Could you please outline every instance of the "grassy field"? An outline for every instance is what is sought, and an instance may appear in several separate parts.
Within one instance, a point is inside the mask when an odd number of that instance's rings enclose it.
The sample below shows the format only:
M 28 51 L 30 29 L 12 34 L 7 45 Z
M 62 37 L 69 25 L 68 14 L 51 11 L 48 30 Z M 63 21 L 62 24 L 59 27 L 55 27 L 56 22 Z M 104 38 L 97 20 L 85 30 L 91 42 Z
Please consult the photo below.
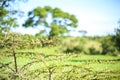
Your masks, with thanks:
M 74 54 L 68 54 L 58 53 L 56 52 L 56 48 L 49 48 L 49 47 L 47 48 L 36 49 L 30 50 L 18 50 L 17 59 L 18 68 L 19 72 L 19 79 L 23 79 L 32 80 L 30 79 L 37 80 L 52 80 L 50 79 L 57 80 L 80 80 L 93 79 L 102 80 L 100 79 L 115 80 L 119 80 L 120 76 L 120 57 L 118 56 L 92 55 Z M 8 57 L 1 55 L 0 59 L 0 63 L 5 63 L 3 64 L 10 63 L 9 66 L 11 68 L 5 67 L 1 67 L 0 72 L 0 77 L 4 76 L 7 80 L 6 76 L 11 78 L 10 76 L 10 72 L 12 75 L 12 72 L 10 68 L 14 69 L 13 57 L 11 56 Z M 1 64 L 0 66 L 2 66 Z

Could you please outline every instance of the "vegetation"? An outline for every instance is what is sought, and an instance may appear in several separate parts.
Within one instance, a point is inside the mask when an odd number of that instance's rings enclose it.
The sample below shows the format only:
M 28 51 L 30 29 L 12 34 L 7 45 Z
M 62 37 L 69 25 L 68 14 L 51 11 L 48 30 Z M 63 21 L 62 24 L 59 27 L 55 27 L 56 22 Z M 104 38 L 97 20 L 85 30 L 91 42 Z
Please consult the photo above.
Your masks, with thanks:
M 56 8 L 52 9 L 50 6 L 46 6 L 43 8 L 40 7 L 36 8 L 28 13 L 28 18 L 24 24 L 22 25 L 26 27 L 31 27 L 41 25 L 47 28 L 44 29 L 44 34 L 48 28 L 49 29 L 50 29 L 49 33 L 48 37 L 49 35 L 49 38 L 54 37 L 59 35 L 63 35 L 63 34 L 68 32 L 68 27 L 77 27 L 78 20 L 77 20 L 75 16 L 61 10 L 62 9 Z M 49 21 L 47 20 L 50 15 L 51 17 L 51 21 Z
M 116 33 L 114 37 L 113 37 L 115 41 L 117 47 L 120 52 L 120 43 L 119 45 L 120 39 L 120 19 L 118 22 L 119 26 L 115 31 Z
M 120 62 L 120 58 L 118 53 L 115 55 L 109 56 L 113 53 L 109 54 L 110 53 L 102 54 L 103 50 L 101 49 L 103 49 L 101 45 L 100 41 L 96 41 L 86 37 L 75 38 L 73 37 L 67 37 L 61 38 L 62 42 L 58 43 L 55 45 L 50 44 L 43 47 L 41 42 L 39 44 L 33 44 L 35 39 L 35 37 L 34 36 L 26 35 L 21 35 L 22 38 L 26 36 L 26 41 L 28 37 L 30 37 L 34 38 L 32 43 L 28 44 L 28 46 L 27 47 L 27 43 L 29 40 L 25 42 L 24 40 L 25 45 L 19 46 L 20 45 L 23 44 L 22 39 L 20 39 L 20 34 L 18 39 L 17 37 L 18 40 L 14 39 L 19 43 L 17 44 L 12 43 L 9 45 L 19 45 L 17 46 L 13 48 L 8 46 L 9 41 L 7 42 L 5 42 L 9 48 L 5 47 L 1 49 L 0 56 L 1 54 L 0 60 L 1 58 L 0 64 L 1 70 L 0 68 L 1 75 L 0 73 L 1 79 L 29 79 L 27 80 L 34 79 L 46 79 L 50 80 L 62 79 L 77 79 L 75 80 L 84 79 L 112 79 L 119 79 L 120 75 L 119 74 L 120 67 L 119 69 Z M 74 44 L 70 44 L 71 40 Z M 15 64 L 17 65 L 17 67 L 14 65 L 14 67 L 13 64 Z M 77 45 L 81 43 L 84 43 L 80 45 Z M 16 55 L 13 55 L 15 51 Z M 89 54 L 90 55 L 85 55 L 85 54 Z M 87 43 L 90 42 L 90 44 Z M 16 59 L 17 63 L 15 61 Z
M 32 50 L 31 53 L 27 51 L 29 51 L 30 50 L 25 50 L 20 52 L 19 50 L 19 54 L 17 54 L 18 68 L 18 73 L 16 74 L 13 73 L 11 69 L 15 68 L 13 66 L 12 60 L 13 60 L 12 56 L 7 57 L 3 56 L 1 58 L 1 62 L 4 62 L 4 66 L 2 63 L 1 66 L 1 78 L 6 79 L 4 78 L 13 79 L 49 79 L 47 80 L 56 79 L 65 79 L 65 80 L 70 78 L 71 80 L 73 79 L 77 79 L 77 80 L 81 79 L 85 80 L 83 79 L 119 79 L 120 75 L 119 74 L 120 67 L 119 69 L 120 62 L 119 61 L 120 57 L 109 56 L 95 55 L 91 55 L 73 54 L 65 54 L 59 53 L 55 54 L 57 52 L 53 51 L 54 52 L 56 52 L 53 54 L 49 54 L 50 49 L 55 50 L 54 48 L 41 48 L 43 49 Z M 46 50 L 46 53 L 38 53 L 37 51 L 45 52 Z M 21 61 L 22 59 L 22 63 Z M 11 76 L 12 75 L 14 76 Z
M 40 7 L 36 8 L 28 13 L 28 19 L 22 24 L 26 27 L 31 27 L 41 25 L 42 25 L 46 28 L 35 35 L 23 34 L 16 33 L 9 30 L 13 27 L 20 27 L 17 23 L 17 18 L 10 14 L 16 14 L 20 11 L 16 10 L 12 10 L 11 12 L 9 8 L 15 0 L 1 0 L 0 3 L 0 57 L 0 80 L 42 80 L 75 80 L 87 80 L 85 79 L 97 80 L 101 79 L 106 80 L 113 79 L 118 80 L 120 77 L 120 58 L 119 41 L 120 37 L 119 34 L 120 32 L 119 27 L 116 31 L 116 35 L 108 35 L 99 37 L 99 36 L 92 37 L 86 36 L 80 37 L 76 37 L 64 36 L 64 33 L 70 32 L 69 27 L 76 28 L 77 26 L 78 21 L 75 16 L 63 11 L 62 10 L 58 8 L 54 8 L 54 9 L 48 6 L 46 6 L 42 8 Z M 46 20 L 48 16 L 52 16 L 51 23 Z M 50 30 L 48 35 L 43 35 L 45 34 L 47 29 L 51 29 Z M 7 4 L 9 3 L 10 5 Z

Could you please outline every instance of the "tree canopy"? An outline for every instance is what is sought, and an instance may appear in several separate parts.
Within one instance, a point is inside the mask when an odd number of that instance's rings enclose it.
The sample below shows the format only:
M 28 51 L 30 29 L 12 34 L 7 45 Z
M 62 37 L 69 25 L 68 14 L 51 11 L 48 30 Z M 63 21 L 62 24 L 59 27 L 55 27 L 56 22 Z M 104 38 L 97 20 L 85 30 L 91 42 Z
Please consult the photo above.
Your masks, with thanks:
M 77 26 L 78 21 L 76 17 L 73 15 L 63 11 L 59 8 L 51 8 L 50 6 L 46 6 L 44 7 L 38 7 L 30 11 L 29 10 L 28 17 L 28 18 L 23 25 L 25 27 L 32 27 L 41 25 L 45 27 L 43 31 L 44 31 L 44 34 L 49 28 L 49 35 L 47 36 L 51 37 L 61 35 L 68 32 L 70 28 L 68 27 L 76 28 Z M 5 29 L 11 29 L 9 28 L 18 26 L 17 21 L 16 23 L 17 18 L 12 16 L 16 15 L 15 14 L 20 12 L 21 13 L 19 10 L 9 9 L 13 7 L 10 6 L 18 7 L 13 5 L 15 4 L 14 3 L 22 1 L 28 1 L 26 0 L 0 0 L 0 33 L 5 32 Z M 48 19 L 49 18 L 51 19 Z
M 11 29 L 9 28 L 18 26 L 18 24 L 16 22 L 16 18 L 14 18 L 12 17 L 10 12 L 8 12 L 10 11 L 4 8 L 5 7 L 0 7 L 0 33 L 6 32 L 4 31 Z
M 71 27 L 76 28 L 77 26 L 78 21 L 76 17 L 75 16 L 61 10 L 62 9 L 56 8 L 52 8 L 49 6 L 44 6 L 46 7 L 41 8 L 43 7 L 38 7 L 34 9 L 28 13 L 28 18 L 23 25 L 25 27 L 32 27 L 41 25 L 45 27 L 46 28 L 50 29 L 49 34 L 49 36 L 54 37 L 52 36 L 56 36 L 67 32 L 70 30 L 68 30 L 70 26 Z M 47 19 L 50 18 L 49 20 Z
M 15 16 L 18 12 L 19 16 L 21 14 L 23 14 L 23 12 L 19 10 L 12 8 L 14 7 L 18 7 L 13 5 L 15 4 L 19 4 L 17 3 L 21 1 L 24 2 L 28 0 L 0 0 L 0 33 L 3 33 L 7 31 L 5 30 L 9 30 L 12 28 L 10 27 L 15 27 L 19 26 L 17 22 L 17 17 Z

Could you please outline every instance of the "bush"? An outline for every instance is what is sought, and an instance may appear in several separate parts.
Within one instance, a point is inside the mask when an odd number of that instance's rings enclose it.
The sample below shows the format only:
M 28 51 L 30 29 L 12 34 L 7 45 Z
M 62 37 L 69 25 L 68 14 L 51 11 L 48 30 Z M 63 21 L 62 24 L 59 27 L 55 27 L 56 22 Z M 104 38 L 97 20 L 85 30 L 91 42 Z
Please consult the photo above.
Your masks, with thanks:
M 62 52 L 69 53 L 79 53 L 83 52 L 83 46 L 78 45 L 78 46 L 69 47 L 65 50 Z
M 102 54 L 104 55 L 108 54 L 109 55 L 118 55 L 119 54 L 116 46 L 115 47 L 115 42 L 113 40 L 111 35 L 110 35 L 103 37 L 101 41 L 102 46 L 101 44 L 102 50 Z
M 79 53 L 83 52 L 84 45 L 85 41 L 81 38 L 68 37 L 64 39 L 63 39 L 61 43 L 61 49 L 60 50 L 64 53 Z
M 87 40 L 86 44 L 84 44 L 84 53 L 88 55 L 92 55 L 101 54 L 102 51 L 101 44 L 100 42 L 93 40 Z
M 90 47 L 89 50 L 90 54 L 95 55 L 100 54 L 100 51 L 96 50 L 94 47 Z

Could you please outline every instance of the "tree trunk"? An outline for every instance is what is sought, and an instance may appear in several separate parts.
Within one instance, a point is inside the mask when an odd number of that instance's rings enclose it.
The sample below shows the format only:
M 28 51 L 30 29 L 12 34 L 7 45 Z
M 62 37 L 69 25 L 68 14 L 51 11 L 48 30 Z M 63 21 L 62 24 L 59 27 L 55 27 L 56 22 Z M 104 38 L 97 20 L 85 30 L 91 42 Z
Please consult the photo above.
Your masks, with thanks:
M 17 63 L 16 54 L 14 50 L 13 51 L 14 62 L 15 72 L 16 74 L 18 72 Z
M 50 68 L 49 71 L 49 80 L 52 80 L 52 72 Z

